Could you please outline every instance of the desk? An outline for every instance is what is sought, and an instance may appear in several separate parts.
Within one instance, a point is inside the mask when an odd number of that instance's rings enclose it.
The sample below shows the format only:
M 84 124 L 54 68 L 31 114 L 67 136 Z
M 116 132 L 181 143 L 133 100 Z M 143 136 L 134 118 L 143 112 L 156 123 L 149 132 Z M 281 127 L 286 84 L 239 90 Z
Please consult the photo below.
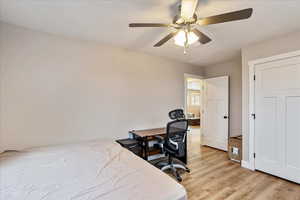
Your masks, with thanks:
M 165 137 L 166 133 L 166 128 L 154 128 L 154 129 L 136 130 L 129 131 L 129 133 L 133 135 L 133 137 L 137 139 L 141 139 L 142 142 L 144 159 L 147 160 L 148 160 L 149 148 L 149 140 L 153 139 L 154 136 L 161 136 Z M 185 156 L 181 158 L 177 158 L 180 160 L 186 164 L 187 164 L 187 138 L 186 136 L 185 145 Z
M 200 118 L 189 118 L 191 119 L 186 119 L 188 120 L 188 124 L 191 126 L 199 126 L 200 124 Z

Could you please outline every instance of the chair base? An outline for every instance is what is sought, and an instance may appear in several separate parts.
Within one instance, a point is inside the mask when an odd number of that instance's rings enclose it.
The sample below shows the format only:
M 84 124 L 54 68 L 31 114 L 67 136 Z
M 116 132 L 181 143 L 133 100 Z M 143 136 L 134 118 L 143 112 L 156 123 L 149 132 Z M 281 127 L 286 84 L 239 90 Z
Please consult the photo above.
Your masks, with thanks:
M 169 162 L 159 162 L 156 164 L 158 168 L 159 168 L 163 171 L 169 170 L 169 169 L 171 170 L 173 175 L 177 180 L 177 181 L 181 182 L 182 180 L 182 179 L 179 173 L 178 174 L 178 169 L 180 169 L 184 170 L 184 171 L 189 173 L 190 171 L 190 169 L 184 165 L 184 164 L 177 160 L 176 160 L 179 164 L 176 163 L 175 165 L 174 160 L 173 158 L 169 158 L 168 161 Z

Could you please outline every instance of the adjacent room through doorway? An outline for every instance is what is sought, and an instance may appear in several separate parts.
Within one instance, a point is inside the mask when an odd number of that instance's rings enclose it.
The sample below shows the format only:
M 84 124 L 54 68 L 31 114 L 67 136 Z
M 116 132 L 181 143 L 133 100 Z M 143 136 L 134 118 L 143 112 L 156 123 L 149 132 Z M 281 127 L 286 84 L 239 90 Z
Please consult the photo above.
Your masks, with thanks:
M 191 152 L 195 152 L 199 151 L 201 143 L 201 123 L 202 101 L 202 81 L 201 77 L 193 75 L 186 75 L 185 78 L 185 113 L 189 123 L 189 128 L 188 147 L 190 151 Z

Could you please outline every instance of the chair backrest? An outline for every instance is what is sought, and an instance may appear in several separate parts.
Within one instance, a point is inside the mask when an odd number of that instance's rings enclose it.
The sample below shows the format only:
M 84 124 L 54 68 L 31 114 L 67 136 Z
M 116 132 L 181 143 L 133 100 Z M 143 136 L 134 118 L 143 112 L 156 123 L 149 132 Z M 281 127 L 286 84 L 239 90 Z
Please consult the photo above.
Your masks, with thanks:
M 170 111 L 169 114 L 170 119 L 174 120 L 185 119 L 185 115 L 183 109 L 177 109 Z
M 173 121 L 172 121 L 167 124 L 167 132 L 165 142 L 166 140 L 166 144 L 172 151 L 176 152 L 176 155 L 180 157 L 184 156 L 185 154 L 185 142 L 187 133 L 188 125 L 188 121 L 185 119 L 181 119 Z

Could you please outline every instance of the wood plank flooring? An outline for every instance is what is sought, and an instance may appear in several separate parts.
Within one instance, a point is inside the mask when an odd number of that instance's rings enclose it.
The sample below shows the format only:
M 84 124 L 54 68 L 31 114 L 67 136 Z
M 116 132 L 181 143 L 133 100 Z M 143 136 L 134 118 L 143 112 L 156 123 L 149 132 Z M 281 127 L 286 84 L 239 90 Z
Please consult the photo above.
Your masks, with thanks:
M 199 148 L 200 144 L 194 143 L 190 145 L 189 152 L 189 166 L 191 170 L 190 174 L 186 173 L 182 175 L 183 180 L 182 184 L 186 189 L 188 193 L 188 200 L 201 200 L 203 199 L 208 200 L 300 200 L 300 185 L 260 172 L 255 171 L 255 172 L 242 168 L 239 164 L 228 160 L 227 153 L 208 147 L 203 147 Z

